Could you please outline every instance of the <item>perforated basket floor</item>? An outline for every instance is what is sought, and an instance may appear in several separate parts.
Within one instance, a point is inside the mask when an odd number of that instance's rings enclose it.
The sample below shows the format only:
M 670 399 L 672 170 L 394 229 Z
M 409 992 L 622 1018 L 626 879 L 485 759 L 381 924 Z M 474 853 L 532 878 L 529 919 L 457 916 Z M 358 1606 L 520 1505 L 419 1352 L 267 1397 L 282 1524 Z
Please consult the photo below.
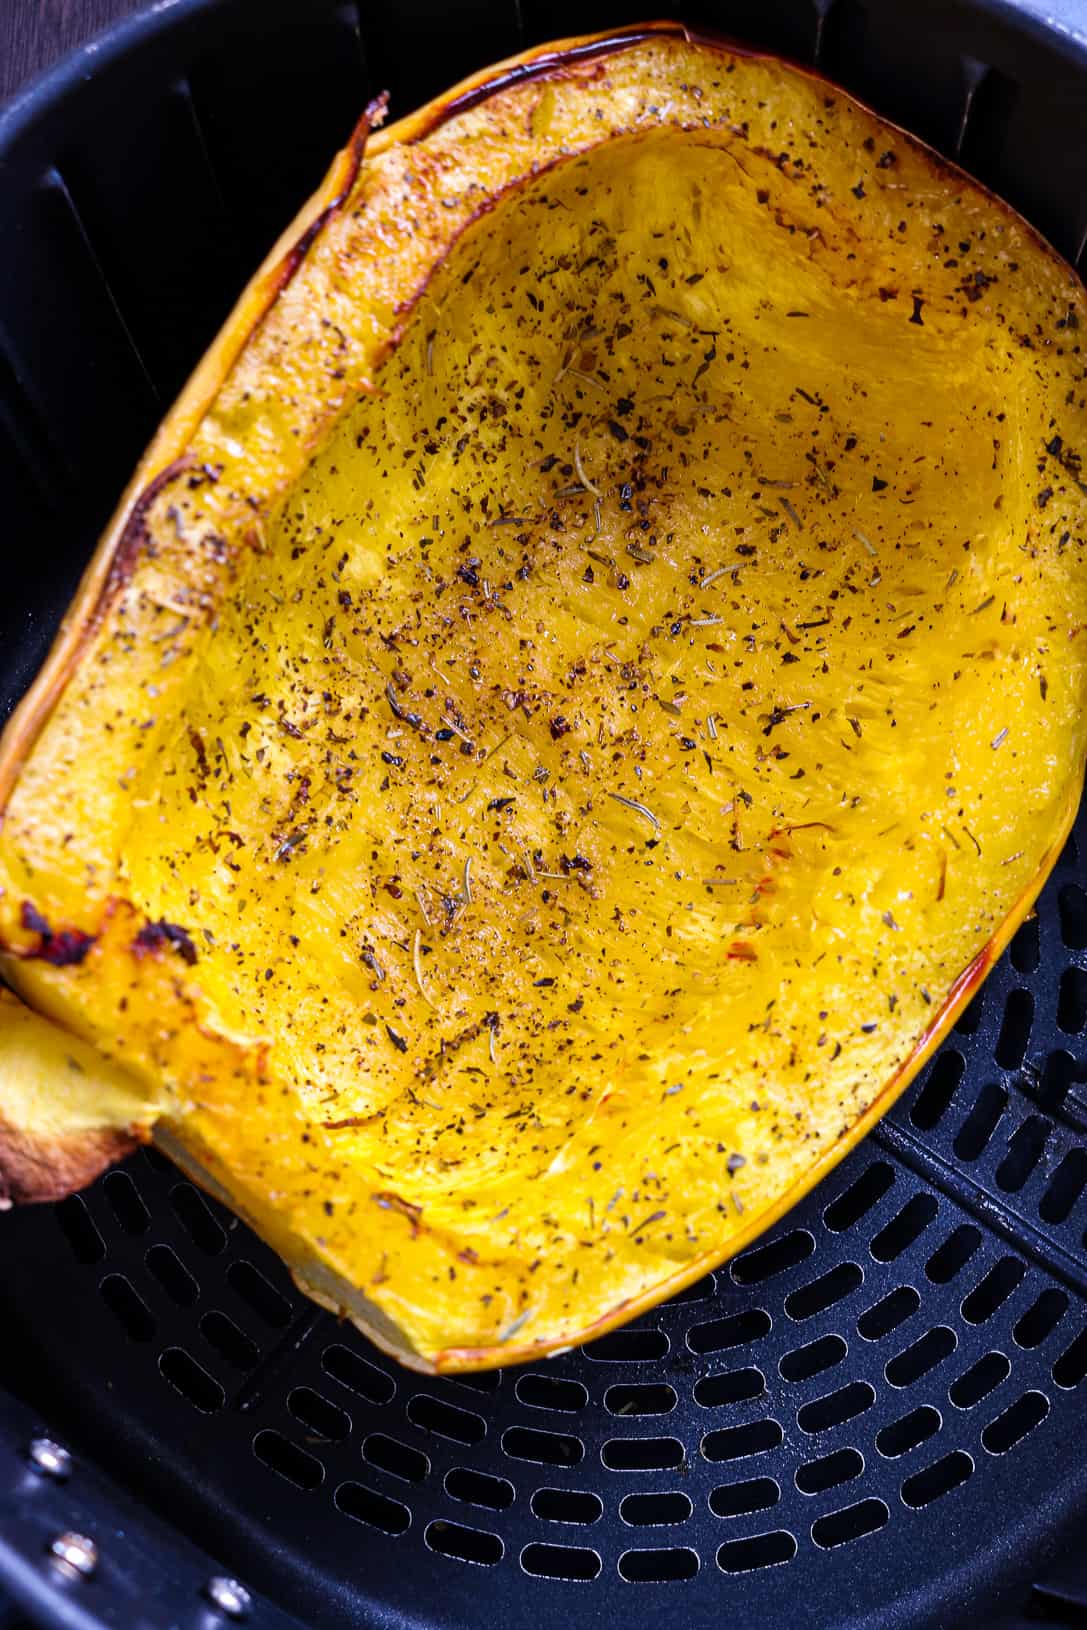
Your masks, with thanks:
M 945 1047 L 881 1127 L 763 1243 L 635 1326 L 547 1364 L 452 1382 L 412 1377 L 296 1294 L 275 1257 L 150 1150 L 77 1199 L 0 1218 L 0 1372 L 48 1425 L 255 1588 L 313 1626 L 610 1626 L 946 1625 L 994 1623 L 1087 1525 L 1087 822 L 1083 817 L 1037 909 Z M 17 250 L 0 294 L 8 591 L 0 608 L 8 705 L 33 671 L 96 531 L 149 432 L 266 243 L 309 189 L 371 90 L 390 83 L 404 108 L 466 69 L 576 24 L 560 7 L 405 9 L 381 17 L 325 0 L 183 0 L 170 16 L 123 33 L 88 74 L 62 75 L 1 131 L 0 228 Z M 1076 256 L 1087 232 L 1087 46 L 1001 6 L 740 0 L 684 15 L 805 56 L 965 160 Z M 199 1624 L 195 1596 L 161 1612 L 152 1593 L 142 1623 Z M 112 1567 L 137 1566 L 123 1524 L 108 1535 Z M 592 5 L 575 18 L 579 29 L 621 20 Z

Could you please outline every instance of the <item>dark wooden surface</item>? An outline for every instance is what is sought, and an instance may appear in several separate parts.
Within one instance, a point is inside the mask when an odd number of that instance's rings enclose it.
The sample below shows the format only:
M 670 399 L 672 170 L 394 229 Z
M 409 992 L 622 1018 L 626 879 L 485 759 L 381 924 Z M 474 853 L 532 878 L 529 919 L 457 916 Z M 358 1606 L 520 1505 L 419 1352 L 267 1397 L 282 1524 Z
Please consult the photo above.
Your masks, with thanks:
M 148 5 L 150 0 L 0 0 L 0 101 L 5 101 L 30 77 L 50 65 L 72 48 L 90 38 L 108 24 Z

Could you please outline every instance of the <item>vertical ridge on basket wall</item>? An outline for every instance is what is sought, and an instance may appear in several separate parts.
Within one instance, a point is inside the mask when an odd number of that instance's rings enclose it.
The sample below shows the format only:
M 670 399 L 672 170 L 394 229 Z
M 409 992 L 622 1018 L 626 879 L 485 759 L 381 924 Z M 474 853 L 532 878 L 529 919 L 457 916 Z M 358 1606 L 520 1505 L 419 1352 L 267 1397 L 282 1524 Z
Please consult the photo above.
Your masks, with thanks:
M 346 143 L 370 96 L 381 87 L 371 77 L 352 5 L 327 3 L 314 7 L 284 7 L 277 27 L 255 28 L 244 14 L 234 22 L 229 12 L 208 43 L 190 62 L 188 81 L 206 150 L 238 240 L 246 276 L 254 269 L 291 218 L 320 183 L 333 154 Z

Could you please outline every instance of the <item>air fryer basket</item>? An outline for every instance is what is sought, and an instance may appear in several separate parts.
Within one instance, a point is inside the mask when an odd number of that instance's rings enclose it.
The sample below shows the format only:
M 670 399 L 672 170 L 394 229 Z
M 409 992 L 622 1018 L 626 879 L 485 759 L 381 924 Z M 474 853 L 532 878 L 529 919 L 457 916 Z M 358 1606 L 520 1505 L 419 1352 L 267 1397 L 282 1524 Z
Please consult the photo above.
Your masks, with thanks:
M 938 1056 L 868 1141 L 761 1243 L 669 1304 L 585 1350 L 516 1371 L 436 1381 L 408 1374 L 298 1295 L 273 1254 L 149 1149 L 77 1198 L 0 1217 L 0 1609 L 79 1630 L 212 1630 L 240 1600 L 202 1595 L 210 1576 L 230 1573 L 249 1589 L 251 1625 L 523 1630 L 546 1626 L 944 1626 L 1087 1621 L 1087 1239 L 1087 817 L 1083 816 L 1037 908 Z M 9 710 L 35 669 L 100 527 L 149 435 L 261 254 L 319 177 L 370 94 L 388 87 L 396 112 L 526 43 L 678 10 L 689 20 L 808 61 L 954 156 L 1024 211 L 1081 269 L 1087 257 L 1087 0 L 1037 12 L 998 0 L 700 0 L 681 6 L 532 0 L 179 0 L 123 27 L 46 78 L 0 122 L 0 469 L 8 589 L 0 602 L 0 696 Z M 98 1561 L 87 1575 L 47 1554 L 65 1530 L 93 1539 Z M 41 1432 L 72 1450 L 70 1476 L 58 1479 L 50 1454 L 27 1455 Z

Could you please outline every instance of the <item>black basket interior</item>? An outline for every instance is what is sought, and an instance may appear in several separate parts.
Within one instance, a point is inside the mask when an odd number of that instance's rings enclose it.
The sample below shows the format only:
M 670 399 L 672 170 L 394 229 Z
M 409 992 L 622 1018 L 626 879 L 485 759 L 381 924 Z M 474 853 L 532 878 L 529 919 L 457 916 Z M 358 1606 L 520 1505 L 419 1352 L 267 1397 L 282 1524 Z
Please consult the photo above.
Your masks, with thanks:
M 1087 1599 L 1059 1578 L 1087 1527 L 1087 821 L 1083 816 L 1037 908 L 939 1055 L 866 1143 L 759 1245 L 634 1326 L 546 1364 L 452 1381 L 413 1377 L 296 1293 L 274 1255 L 152 1150 L 136 1156 L 80 1197 L 0 1219 L 0 1588 L 58 1624 L 158 1629 L 223 1623 L 198 1597 L 200 1579 L 225 1566 L 257 1592 L 250 1623 L 393 1627 L 676 1626 L 945 1626 L 1011 1623 L 1020 1609 L 1075 1625 Z M 339 0 L 183 0 L 42 86 L 0 126 L 0 475 L 7 508 L 0 690 L 9 709 L 35 670 L 97 534 L 144 444 L 263 251 L 314 186 L 369 95 L 387 87 L 401 112 L 464 73 L 536 40 L 635 20 L 637 4 L 470 0 L 381 8 Z M 967 165 L 1082 263 L 1087 242 L 1087 4 L 1066 4 L 1063 27 L 994 0 L 694 0 L 685 18 L 811 62 Z M 89 1529 L 103 1553 L 98 1579 L 72 1587 L 42 1560 L 57 1525 Z M 43 1425 L 84 1454 L 63 1490 L 30 1472 L 20 1452 L 29 1430 Z

